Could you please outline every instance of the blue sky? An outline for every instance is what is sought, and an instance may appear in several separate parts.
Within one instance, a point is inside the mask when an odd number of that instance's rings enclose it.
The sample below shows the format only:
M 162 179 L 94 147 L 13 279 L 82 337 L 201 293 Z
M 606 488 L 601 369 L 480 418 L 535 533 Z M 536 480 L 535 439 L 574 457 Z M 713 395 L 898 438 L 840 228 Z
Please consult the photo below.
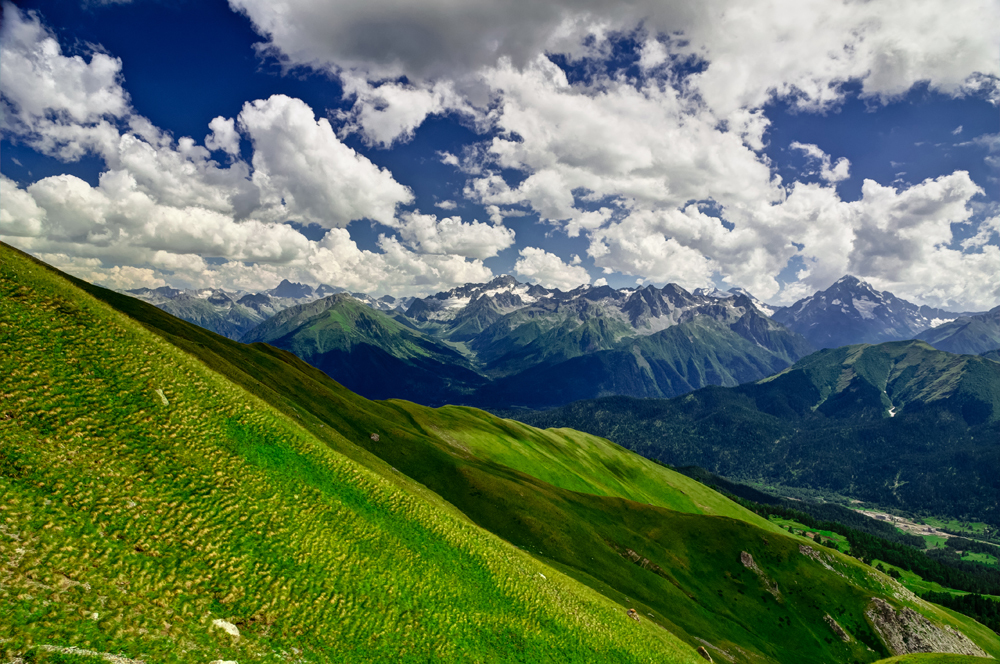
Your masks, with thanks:
M 395 295 L 427 293 L 504 273 L 563 289 L 586 283 L 743 287 L 771 302 L 789 303 L 851 272 L 912 301 L 967 311 L 1000 305 L 1000 63 L 1000 13 L 995 3 L 788 3 L 552 2 L 316 2 L 308 0 L 73 2 L 38 1 L 4 5 L 0 83 L 2 106 L 0 238 L 79 276 L 117 288 L 163 285 L 258 290 L 285 278 Z

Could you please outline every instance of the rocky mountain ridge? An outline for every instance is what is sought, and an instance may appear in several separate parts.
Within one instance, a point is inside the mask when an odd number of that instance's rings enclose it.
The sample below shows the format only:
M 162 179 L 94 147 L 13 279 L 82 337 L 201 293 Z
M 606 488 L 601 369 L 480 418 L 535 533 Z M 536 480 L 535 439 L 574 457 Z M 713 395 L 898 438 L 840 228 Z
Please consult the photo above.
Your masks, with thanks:
M 982 314 L 964 315 L 943 325 L 924 331 L 917 336 L 918 339 L 924 340 L 939 349 L 955 353 L 984 354 L 1000 349 L 1000 306 Z
M 772 318 L 803 336 L 816 348 L 831 348 L 860 343 L 878 343 L 911 339 L 928 329 L 948 323 L 960 317 L 974 314 L 960 313 L 914 304 L 898 297 L 887 291 L 878 291 L 865 281 L 846 274 L 824 291 L 820 291 L 789 306 L 775 309 Z
M 372 312 L 372 316 L 359 317 L 336 297 L 293 308 L 243 336 L 244 341 L 265 341 L 295 353 L 367 396 L 404 398 L 424 403 L 462 403 L 492 407 L 518 405 L 545 407 L 599 395 L 674 396 L 710 384 L 734 385 L 778 372 L 812 350 L 805 341 L 768 318 L 746 293 L 692 293 L 675 284 L 622 289 L 582 286 L 569 292 L 525 284 L 505 275 L 484 284 L 471 284 L 412 301 L 405 311 Z M 444 349 L 454 348 L 462 371 L 448 373 L 449 392 L 429 389 L 433 376 L 426 372 L 443 372 Z M 360 381 L 358 376 L 386 376 L 386 366 L 405 380 L 383 380 L 394 392 Z M 366 329 L 355 327 L 364 317 Z

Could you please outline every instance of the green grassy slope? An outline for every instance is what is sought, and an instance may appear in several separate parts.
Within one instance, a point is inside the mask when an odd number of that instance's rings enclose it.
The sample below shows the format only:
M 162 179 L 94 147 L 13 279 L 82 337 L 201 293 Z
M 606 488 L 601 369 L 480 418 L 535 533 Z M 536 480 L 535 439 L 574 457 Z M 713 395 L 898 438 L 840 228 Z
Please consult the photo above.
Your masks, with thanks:
M 420 428 L 444 442 L 472 452 L 479 459 L 497 463 L 533 476 L 556 487 L 601 496 L 617 497 L 688 513 L 724 516 L 749 522 L 761 528 L 774 530 L 770 523 L 698 482 L 637 455 L 607 440 L 570 429 L 540 430 L 512 420 L 501 419 L 472 408 L 449 406 L 433 410 L 405 402 L 395 402 L 392 407 L 405 411 Z
M 308 661 L 426 661 L 430 658 L 520 661 L 696 661 L 693 651 L 647 620 L 636 624 L 615 604 L 504 543 L 324 445 L 299 424 L 107 306 L 84 295 L 60 278 L 5 248 L 0 256 L 0 386 L 0 467 L 2 584 L 0 588 L 0 647 L 11 656 L 40 644 L 74 646 L 154 661 L 284 661 L 293 652 Z M 218 618 L 237 625 L 238 640 L 211 625 Z
M 996 522 L 1000 515 L 1000 364 L 981 357 L 940 352 L 921 341 L 853 346 L 817 352 L 771 378 L 733 388 L 708 388 L 670 400 L 643 400 L 615 397 L 575 403 L 559 409 L 518 415 L 531 425 L 569 427 L 604 436 L 648 456 L 679 466 L 696 465 L 734 479 L 836 491 L 873 503 Z
M 703 486 L 592 436 L 568 431 L 542 432 L 468 408 L 426 409 L 407 402 L 371 402 L 354 395 L 288 353 L 259 344 L 244 346 L 191 326 L 138 301 L 96 287 L 84 286 L 166 340 L 190 353 L 243 390 L 237 394 L 254 394 L 272 407 L 275 420 L 336 452 L 332 457 L 383 486 L 390 496 L 411 496 L 439 519 L 471 528 L 459 513 L 531 554 L 529 561 L 551 581 L 554 567 L 618 603 L 619 618 L 627 607 L 635 607 L 643 618 L 639 626 L 663 625 L 693 647 L 705 641 L 741 661 L 873 661 L 881 648 L 862 616 L 869 597 L 886 595 L 895 606 L 912 605 L 935 620 L 964 631 L 989 651 L 1000 653 L 997 637 L 980 626 L 912 599 L 890 581 L 851 559 L 830 552 L 829 568 L 799 552 L 800 539 L 794 539 Z M 363 550 L 384 573 L 374 578 L 356 570 L 379 603 L 354 610 L 379 612 L 396 601 L 379 593 L 397 566 L 413 565 L 404 555 L 425 550 L 419 540 L 397 545 L 399 522 L 379 514 L 374 542 L 386 542 L 401 553 Z M 437 604 L 467 601 L 450 595 L 430 596 L 441 576 L 419 563 L 403 576 L 424 583 L 407 597 L 422 597 L 426 620 L 448 610 Z M 313 503 L 285 474 L 299 467 L 280 454 L 266 469 L 291 484 L 296 506 Z M 740 564 L 740 551 L 748 551 L 781 591 L 776 600 L 757 576 Z M 550 651 L 526 648 L 522 661 L 566 658 L 575 644 L 550 644 Z M 846 645 L 832 638 L 823 615 L 828 612 L 863 642 Z M 308 553 L 296 552 L 305 565 L 325 551 L 321 540 L 312 538 Z M 344 531 L 325 531 L 341 539 L 347 561 L 358 547 Z M 615 658 L 608 643 L 587 661 Z M 560 594 L 587 596 L 583 586 L 570 584 Z M 514 627 L 492 641 L 497 648 L 510 639 L 519 627 Z M 437 551 L 432 546 L 422 562 L 435 565 Z M 507 583 L 503 570 L 488 577 L 503 586 Z M 215 402 L 208 404 L 207 418 L 222 412 Z M 273 592 L 271 588 L 252 586 L 248 594 Z M 178 404 L 173 388 L 164 391 L 171 404 Z M 421 631 L 427 644 L 441 635 Z M 345 597 L 362 595 L 354 588 L 340 594 Z M 310 578 L 329 573 L 319 565 Z M 225 444 L 227 432 L 210 434 Z M 260 564 L 274 556 L 264 548 Z M 497 657 L 518 659 L 509 649 Z M 493 616 L 489 625 L 508 624 Z M 28 259 L 9 253 L 27 265 Z M 565 609 L 548 607 L 557 615 Z

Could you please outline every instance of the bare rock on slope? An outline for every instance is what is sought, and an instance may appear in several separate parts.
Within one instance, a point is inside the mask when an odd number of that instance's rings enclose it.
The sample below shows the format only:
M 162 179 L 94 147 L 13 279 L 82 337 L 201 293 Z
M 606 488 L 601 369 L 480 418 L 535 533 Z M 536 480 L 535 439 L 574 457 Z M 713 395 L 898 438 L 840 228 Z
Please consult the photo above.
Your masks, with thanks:
M 844 642 L 850 642 L 851 638 L 833 617 L 828 614 L 825 614 L 824 619 L 830 627 L 833 632 Z
M 766 588 L 776 599 L 780 599 L 780 592 L 776 582 L 765 574 L 763 570 L 756 564 L 751 554 L 742 550 L 740 555 L 743 566 L 757 574 Z
M 945 653 L 987 657 L 988 655 L 965 635 L 948 626 L 940 627 L 909 607 L 897 611 L 882 598 L 873 598 L 866 611 L 867 617 L 883 642 L 893 655 L 924 653 Z

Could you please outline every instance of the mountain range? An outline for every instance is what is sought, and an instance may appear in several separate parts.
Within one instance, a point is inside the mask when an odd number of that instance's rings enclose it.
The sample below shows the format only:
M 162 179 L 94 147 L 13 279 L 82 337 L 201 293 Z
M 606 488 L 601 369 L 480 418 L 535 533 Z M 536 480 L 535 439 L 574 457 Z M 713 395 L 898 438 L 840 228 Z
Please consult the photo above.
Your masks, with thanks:
M 324 285 L 316 288 L 284 281 L 276 288 L 259 293 L 230 293 L 219 290 L 138 289 L 129 293 L 189 321 L 240 341 L 269 343 L 291 351 L 368 398 L 403 398 L 430 405 L 460 403 L 495 408 L 515 407 L 546 408 L 608 395 L 669 398 L 709 385 L 732 386 L 772 375 L 818 348 L 919 338 L 947 351 L 981 353 L 1000 347 L 1000 309 L 985 314 L 957 313 L 915 305 L 848 275 L 826 289 L 783 309 L 770 306 L 741 289 L 700 289 L 690 292 L 674 284 L 619 289 L 583 286 L 568 292 L 521 283 L 506 274 L 484 284 L 469 284 L 422 298 L 376 298 Z
M 727 477 L 748 481 L 833 492 L 882 505 L 1000 523 L 1000 364 L 984 357 L 940 352 L 921 340 L 848 346 L 816 352 L 772 377 L 733 388 L 709 387 L 672 400 L 641 400 L 618 397 L 578 402 L 556 410 L 517 413 L 518 418 L 535 426 L 570 427 L 609 438 L 648 457 L 679 466 L 697 465 Z
M 136 299 L 71 279 L 4 245 L 0 247 L 0 372 L 0 486 L 3 496 L 0 650 L 11 661 L 348 661 L 668 662 L 864 662 L 921 651 L 1000 656 L 1000 638 L 980 624 L 915 597 L 892 579 L 856 559 L 779 527 L 686 477 L 594 436 L 568 430 L 544 431 L 466 407 L 432 409 L 401 401 L 373 402 L 357 396 L 290 353 L 262 344 L 242 345 L 181 320 Z
M 402 317 L 393 318 L 346 293 L 342 293 L 284 309 L 241 337 L 245 343 L 265 342 L 294 353 L 353 391 L 373 399 L 404 398 L 423 403 L 444 404 L 486 382 L 466 357 L 452 347 L 408 326 Z
M 340 295 L 292 307 L 244 335 L 243 342 L 262 341 L 293 352 L 368 398 L 400 397 L 426 404 L 463 403 L 476 405 L 546 407 L 606 394 L 623 394 L 646 397 L 674 396 L 710 384 L 734 385 L 773 374 L 809 352 L 809 345 L 762 313 L 751 298 L 741 293 L 721 296 L 691 293 L 671 283 L 663 288 L 616 289 L 584 286 L 568 292 L 525 284 L 505 275 L 485 284 L 472 284 L 413 301 L 404 312 L 361 311 L 353 301 Z

